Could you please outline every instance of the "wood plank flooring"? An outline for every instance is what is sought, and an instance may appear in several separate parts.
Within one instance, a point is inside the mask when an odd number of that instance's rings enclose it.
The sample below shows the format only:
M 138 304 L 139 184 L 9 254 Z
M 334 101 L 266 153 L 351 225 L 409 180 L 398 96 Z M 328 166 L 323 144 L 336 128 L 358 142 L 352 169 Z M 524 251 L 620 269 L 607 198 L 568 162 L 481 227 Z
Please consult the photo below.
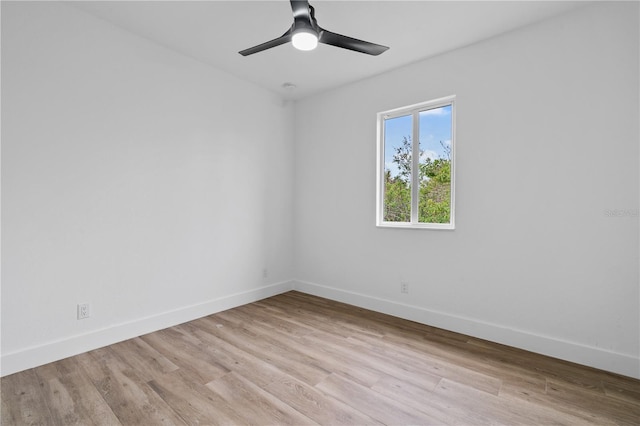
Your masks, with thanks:
M 530 425 L 553 424 L 578 425 L 640 425 L 640 381 L 569 363 L 296 292 L 290 292 L 36 368 L 1 378 L 2 425 L 244 425 L 316 424 L 331 425 L 416 424 L 425 425 Z

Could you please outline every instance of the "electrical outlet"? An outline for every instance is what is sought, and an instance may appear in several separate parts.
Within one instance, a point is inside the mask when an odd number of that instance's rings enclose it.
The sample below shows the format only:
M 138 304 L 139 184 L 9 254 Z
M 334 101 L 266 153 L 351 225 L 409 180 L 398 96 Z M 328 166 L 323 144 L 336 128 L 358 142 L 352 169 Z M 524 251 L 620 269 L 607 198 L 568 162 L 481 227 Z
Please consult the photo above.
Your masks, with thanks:
M 263 268 L 263 270 L 262 275 L 263 279 L 267 279 L 268 277 L 268 270 L 267 268 Z
M 82 304 L 78 304 L 77 307 L 77 319 L 79 320 L 89 318 L 91 315 L 90 304 L 88 303 L 84 303 Z
M 401 293 L 408 294 L 409 292 L 409 282 L 403 281 L 400 284 L 400 289 Z

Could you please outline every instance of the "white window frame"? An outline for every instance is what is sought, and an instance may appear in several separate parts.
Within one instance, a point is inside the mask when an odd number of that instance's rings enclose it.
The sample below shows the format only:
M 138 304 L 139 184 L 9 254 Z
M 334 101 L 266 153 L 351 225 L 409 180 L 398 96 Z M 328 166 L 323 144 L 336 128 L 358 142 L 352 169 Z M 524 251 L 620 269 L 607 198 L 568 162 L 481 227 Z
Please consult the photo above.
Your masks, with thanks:
M 399 228 L 420 229 L 455 230 L 455 161 L 456 139 L 455 135 L 456 121 L 455 95 L 450 96 L 386 111 L 377 114 L 377 185 L 376 190 L 376 226 L 380 227 Z M 419 173 L 412 173 L 419 168 L 419 136 L 419 112 L 449 105 L 451 105 L 451 184 L 450 223 L 418 223 L 419 183 Z M 384 190 L 385 162 L 384 150 L 385 144 L 384 138 L 385 132 L 385 120 L 405 115 L 412 115 L 412 160 L 411 203 L 411 222 L 394 222 L 384 221 Z

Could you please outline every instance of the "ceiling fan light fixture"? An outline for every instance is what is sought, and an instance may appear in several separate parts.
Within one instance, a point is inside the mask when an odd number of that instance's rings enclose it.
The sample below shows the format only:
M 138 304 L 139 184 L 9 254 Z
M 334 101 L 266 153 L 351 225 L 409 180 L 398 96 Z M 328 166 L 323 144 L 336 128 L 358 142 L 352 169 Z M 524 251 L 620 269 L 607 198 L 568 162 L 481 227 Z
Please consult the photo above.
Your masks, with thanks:
M 279 37 L 239 52 L 242 56 L 247 56 L 291 42 L 296 49 L 303 50 L 313 50 L 320 43 L 367 54 L 376 56 L 389 49 L 388 47 L 350 37 L 329 31 L 319 26 L 315 17 L 315 12 L 313 7 L 309 4 L 308 0 L 290 0 L 294 21 L 292 25 L 283 35 Z
M 296 30 L 292 36 L 292 43 L 295 48 L 299 50 L 305 51 L 309 51 L 315 49 L 318 44 L 318 35 L 312 30 L 306 29 Z

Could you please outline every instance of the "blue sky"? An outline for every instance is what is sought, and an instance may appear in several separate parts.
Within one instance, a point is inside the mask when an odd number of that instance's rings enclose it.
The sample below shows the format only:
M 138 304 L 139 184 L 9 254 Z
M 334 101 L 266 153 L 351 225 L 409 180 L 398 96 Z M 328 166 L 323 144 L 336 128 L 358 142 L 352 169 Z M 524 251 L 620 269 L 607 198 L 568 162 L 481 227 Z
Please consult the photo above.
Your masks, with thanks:
M 451 142 L 451 105 L 432 109 L 420 112 L 419 116 L 420 124 L 420 148 L 424 153 L 421 162 L 426 158 L 436 159 L 439 158 L 447 158 L 445 150 L 440 143 L 441 141 L 446 146 L 450 146 Z M 390 170 L 393 175 L 397 175 L 398 171 L 396 165 L 392 162 L 395 147 L 401 146 L 404 135 L 410 137 L 412 133 L 412 119 L 410 115 L 385 120 L 385 169 Z

